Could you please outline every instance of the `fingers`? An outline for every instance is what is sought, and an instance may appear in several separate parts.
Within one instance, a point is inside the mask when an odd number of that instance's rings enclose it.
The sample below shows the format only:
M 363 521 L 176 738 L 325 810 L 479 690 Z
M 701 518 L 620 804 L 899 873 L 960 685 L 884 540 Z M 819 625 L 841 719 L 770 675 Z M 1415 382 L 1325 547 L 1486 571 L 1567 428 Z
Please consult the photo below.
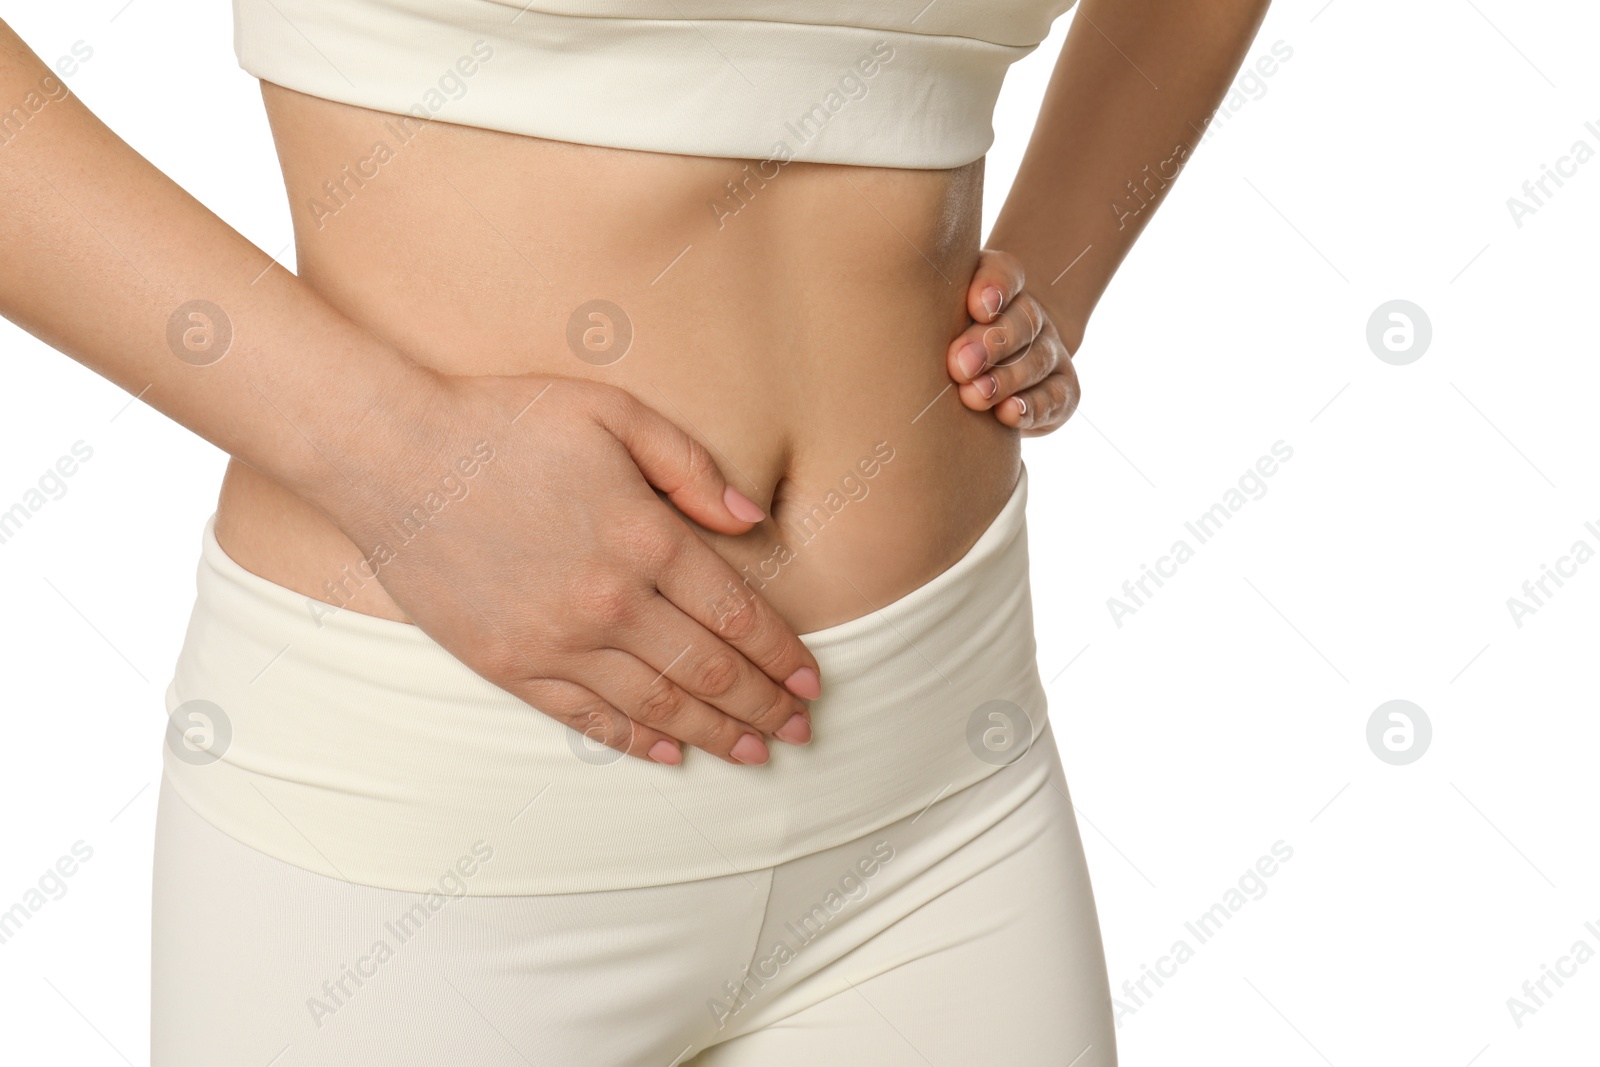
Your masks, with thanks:
M 1070 358 L 1058 338 L 1048 331 L 1009 362 L 992 365 L 972 382 L 960 387 L 961 400 L 970 408 L 981 411 L 995 408 L 1008 397 L 1036 385 L 1071 365 Z
M 1082 396 L 1070 354 L 1044 309 L 1032 295 L 1024 292 L 1025 277 L 1021 262 L 1006 252 L 983 249 L 967 295 L 968 312 L 975 323 L 954 340 L 947 353 L 947 371 L 956 383 L 963 404 L 973 410 L 991 410 L 1002 423 L 1032 435 L 1048 432 L 1068 420 Z
M 679 742 L 657 730 L 640 724 L 583 686 L 561 679 L 541 678 L 522 682 L 513 688 L 515 695 L 545 714 L 565 724 L 583 736 L 579 744 L 600 744 L 624 754 L 650 762 L 672 765 L 681 764 L 682 754 Z
M 794 743 L 804 743 L 810 740 L 809 710 L 797 697 L 772 682 L 742 654 L 680 610 L 666 597 L 657 597 L 658 610 L 645 623 L 652 632 L 661 631 L 660 652 L 644 660 L 687 693 L 763 733 L 775 734 Z
M 1031 295 L 1023 294 L 989 326 L 973 326 L 954 342 L 949 353 L 952 377 L 958 382 L 960 399 L 970 410 L 992 410 L 1003 424 L 1035 434 L 1046 432 L 1064 423 L 1076 408 L 1082 394 L 1071 356 L 1055 327 Z
M 771 682 L 740 655 L 660 596 L 651 596 L 651 606 L 633 613 L 624 630 L 618 626 L 611 636 L 612 645 L 570 658 L 558 670 L 583 677 L 594 692 L 564 680 L 544 678 L 521 683 L 530 695 L 517 694 L 597 743 L 656 762 L 676 765 L 682 758 L 678 742 L 701 748 L 732 764 L 762 765 L 771 757 L 765 733 L 799 745 L 811 740 L 808 711 L 800 701 Z
M 711 753 L 731 764 L 762 765 L 770 758 L 770 749 L 760 733 L 748 725 L 720 712 L 683 690 L 669 675 L 629 653 L 616 649 L 599 649 L 585 658 L 586 675 L 604 680 L 597 682 L 599 693 L 617 707 L 626 709 L 639 728 L 655 731 Z
M 633 573 L 594 573 L 572 580 L 567 627 L 579 637 L 558 660 L 547 657 L 538 667 L 519 654 L 511 671 L 523 673 L 522 685 L 536 696 L 523 698 L 601 744 L 670 765 L 682 761 L 677 742 L 697 746 L 731 763 L 760 766 L 770 758 L 765 733 L 797 745 L 810 741 L 809 711 L 799 698 L 777 684 L 745 654 L 680 609 L 654 584 L 662 575 L 695 574 L 680 580 L 696 590 L 718 589 L 717 582 L 730 583 L 732 572 L 699 538 L 652 500 L 662 517 L 654 524 L 618 521 L 606 532 L 610 552 L 633 563 Z M 770 665 L 785 656 L 783 624 L 768 605 L 753 610 L 746 604 L 737 609 L 748 616 L 752 648 L 771 649 L 761 661 Z M 576 698 L 548 676 L 584 679 Z M 791 636 L 807 663 L 786 673 L 816 671 L 808 649 Z M 715 620 L 723 608 L 707 596 L 704 610 Z M 544 677 L 526 679 L 536 669 Z
M 1021 261 L 1007 252 L 985 249 L 980 251 L 977 267 L 969 285 L 967 299 L 968 313 L 975 322 L 985 324 L 992 322 L 1006 304 L 1023 291 L 1025 278 Z
M 1001 402 L 993 409 L 996 417 L 1004 424 L 1023 431 L 1024 435 L 1031 436 L 1049 432 L 1065 423 L 1076 409 L 1081 399 L 1081 388 L 1072 364 L 1069 359 L 1058 371 L 1036 385 L 1020 391 Z
M 617 554 L 634 561 L 640 575 L 684 616 L 681 626 L 698 621 L 701 636 L 684 647 L 698 650 L 695 661 L 713 665 L 725 691 L 698 683 L 690 687 L 729 715 L 757 723 L 772 734 L 786 727 L 787 719 L 807 709 L 793 698 L 814 699 L 821 695 L 821 673 L 816 658 L 779 614 L 737 579 L 733 569 L 653 498 L 649 510 L 631 522 L 613 524 L 609 535 Z M 597 409 L 597 418 L 625 447 L 645 478 L 699 525 L 726 533 L 742 533 L 763 516 L 761 510 L 726 484 L 707 450 L 677 426 L 632 398 L 620 398 Z M 638 602 L 627 588 L 602 599 L 631 613 Z M 615 617 L 609 621 L 625 630 L 632 617 Z M 607 645 L 635 651 L 612 637 Z M 785 706 L 790 712 L 769 722 Z
M 820 696 L 820 671 L 813 655 L 775 611 L 736 580 L 736 571 L 653 497 L 643 508 L 616 513 L 600 537 L 604 557 L 625 565 L 568 575 L 568 601 L 575 609 L 565 625 L 582 635 L 581 649 L 599 649 L 624 655 L 631 664 L 648 665 L 662 686 L 635 685 L 632 690 L 608 689 L 591 682 L 594 672 L 567 667 L 555 673 L 578 678 L 639 722 L 738 762 L 765 763 L 764 732 L 798 744 L 810 740 L 808 710 L 800 699 Z M 590 666 L 598 662 L 581 653 L 580 661 Z M 752 738 L 735 750 L 743 732 Z
M 1065 356 L 1065 348 L 1035 299 L 1026 294 L 1009 306 L 991 325 L 970 327 L 953 342 L 947 354 L 947 370 L 961 388 L 963 402 L 975 410 L 985 410 L 1008 393 L 999 388 L 1009 381 L 1021 388 L 1041 379 L 1054 369 L 1053 361 Z
M 685 530 L 685 540 L 678 555 L 655 575 L 655 588 L 679 610 L 728 647 L 742 654 L 744 659 L 795 696 L 809 701 L 820 696 L 820 669 L 813 654 L 770 605 L 738 579 L 737 572 L 694 535 Z M 749 688 L 741 674 L 744 693 L 760 692 L 765 697 L 767 691 Z M 715 702 L 721 707 L 727 707 L 720 697 Z
M 600 692 L 561 678 L 528 679 L 511 688 L 521 699 L 584 736 L 577 744 L 600 745 L 652 762 L 675 766 L 682 762 L 681 744 L 691 744 L 736 765 L 762 765 L 770 759 L 770 749 L 756 727 L 723 714 L 686 691 L 676 679 L 697 679 L 702 662 L 695 659 L 691 644 L 679 653 L 663 652 L 665 670 L 616 648 L 597 649 L 571 664 Z M 791 716 L 787 695 L 775 689 L 779 706 L 759 718 L 766 722 Z M 674 611 L 690 629 L 695 628 Z
M 766 516 L 758 506 L 726 482 L 707 449 L 659 413 L 637 399 L 619 391 L 594 408 L 596 417 L 626 448 L 648 483 L 666 494 L 683 514 L 708 529 L 727 534 L 742 534 Z

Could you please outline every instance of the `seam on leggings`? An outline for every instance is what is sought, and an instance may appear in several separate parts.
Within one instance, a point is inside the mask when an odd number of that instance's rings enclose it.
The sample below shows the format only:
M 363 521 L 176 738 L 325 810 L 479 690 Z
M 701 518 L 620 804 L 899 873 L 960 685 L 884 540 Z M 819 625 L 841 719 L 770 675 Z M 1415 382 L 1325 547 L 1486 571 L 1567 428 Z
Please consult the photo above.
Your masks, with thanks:
M 948 894 L 978 875 L 986 872 L 1010 857 L 1011 852 L 976 870 L 969 872 L 968 876 L 930 897 L 911 912 L 892 921 L 882 929 L 860 941 L 852 943 L 849 951 L 835 962 L 840 965 L 861 949 L 916 915 L 924 908 Z M 1054 787 L 1052 777 L 1048 776 L 1002 816 L 978 835 L 942 857 L 932 866 L 921 872 L 923 876 L 949 863 L 983 836 L 992 832 L 1046 789 Z M 898 963 L 860 979 L 859 982 L 867 982 L 900 968 L 932 958 L 948 948 L 941 948 Z M 800 1008 L 767 1024 L 769 1026 L 800 1013 L 817 1004 L 824 1003 L 852 990 L 857 983 L 851 983 L 845 988 L 829 994 L 821 1000 Z M 1034 834 L 1022 847 L 1032 844 L 1040 835 Z M 1003 773 L 1010 767 L 1002 767 L 997 773 Z M 1068 801 L 1069 814 L 1073 811 Z
M 750 935 L 750 951 L 746 963 L 738 972 L 737 977 L 747 977 L 760 952 L 760 934 L 765 929 L 770 910 L 777 867 L 766 867 L 753 872 L 744 872 L 764 875 L 766 879 L 765 893 L 759 908 L 753 909 L 755 926 Z M 724 1028 L 708 1029 L 704 1042 L 696 1045 L 690 1063 L 701 1053 L 738 1035 L 723 1036 Z M 725 991 L 719 988 L 715 994 L 720 995 Z

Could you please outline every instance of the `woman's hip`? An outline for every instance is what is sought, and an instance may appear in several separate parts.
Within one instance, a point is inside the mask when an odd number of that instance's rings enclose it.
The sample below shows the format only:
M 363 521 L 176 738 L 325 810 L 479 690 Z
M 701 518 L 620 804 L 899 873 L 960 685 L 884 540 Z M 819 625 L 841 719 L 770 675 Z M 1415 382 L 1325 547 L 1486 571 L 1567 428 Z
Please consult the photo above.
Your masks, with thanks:
M 1003 1062 L 1021 1067 L 1108 1067 L 1115 1062 L 1109 994 L 1089 880 L 1053 737 L 1048 731 L 1025 753 L 987 779 L 860 837 L 770 868 L 606 892 L 481 897 L 470 892 L 502 857 L 493 848 L 469 847 L 440 870 L 428 890 L 398 891 L 355 885 L 281 861 L 235 841 L 199 816 L 164 781 L 159 806 L 155 872 L 152 1061 L 158 1067 L 269 1061 L 283 1067 L 464 1061 L 478 1064 L 597 1063 L 626 1067 L 679 1063 L 723 1067 L 815 1063 L 921 1064 L 925 1049 L 960 1063 Z
M 853 839 L 918 811 L 1016 761 L 1045 729 L 1045 696 L 1037 672 L 1028 579 L 1025 472 L 1006 504 L 964 557 L 926 584 L 869 615 L 804 635 L 829 683 L 811 709 L 816 737 L 806 746 L 778 746 L 765 767 L 737 767 L 691 749 L 680 767 L 649 764 L 598 746 L 475 674 L 414 626 L 331 608 L 252 574 L 227 557 L 206 526 L 193 618 L 168 694 L 167 778 L 178 795 L 207 821 L 255 850 L 329 877 L 384 889 L 426 891 L 466 853 L 493 850 L 466 890 L 470 895 L 516 895 L 610 890 L 702 879 L 766 868 Z

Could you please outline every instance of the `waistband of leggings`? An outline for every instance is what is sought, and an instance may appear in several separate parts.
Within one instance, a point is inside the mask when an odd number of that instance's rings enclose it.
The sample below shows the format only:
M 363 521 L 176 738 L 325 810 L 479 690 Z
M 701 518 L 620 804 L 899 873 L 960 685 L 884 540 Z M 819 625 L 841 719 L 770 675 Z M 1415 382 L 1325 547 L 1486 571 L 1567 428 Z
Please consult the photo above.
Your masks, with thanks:
M 863 836 L 1012 765 L 1046 729 L 1046 702 L 1036 666 L 1025 519 L 1026 468 L 1005 505 L 962 558 L 928 582 L 868 615 L 800 636 L 821 665 L 825 694 L 811 704 L 815 738 L 808 746 L 775 745 L 765 767 L 734 766 L 689 747 L 680 767 L 651 764 L 598 745 L 478 676 L 414 625 L 333 608 L 244 570 L 216 542 L 213 515 L 203 530 L 194 611 L 167 695 L 166 777 L 188 805 L 227 834 L 282 861 L 358 884 L 423 893 L 471 866 L 468 894 L 515 895 L 601 891 L 700 879 L 765 868 Z M 1017 774 L 1017 802 L 1037 785 Z

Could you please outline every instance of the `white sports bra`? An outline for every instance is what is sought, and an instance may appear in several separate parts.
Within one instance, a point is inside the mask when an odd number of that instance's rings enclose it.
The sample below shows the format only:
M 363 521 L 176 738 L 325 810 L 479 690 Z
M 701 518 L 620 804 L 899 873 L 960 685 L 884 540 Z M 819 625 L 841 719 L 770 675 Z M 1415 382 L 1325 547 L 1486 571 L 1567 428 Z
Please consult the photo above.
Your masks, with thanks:
M 678 154 L 933 169 L 957 167 L 983 156 L 993 142 L 992 114 L 1007 68 L 1037 47 L 1072 0 L 789 0 L 389 0 L 233 0 L 236 51 L 241 67 L 256 77 L 308 94 L 372 109 L 569 142 Z

